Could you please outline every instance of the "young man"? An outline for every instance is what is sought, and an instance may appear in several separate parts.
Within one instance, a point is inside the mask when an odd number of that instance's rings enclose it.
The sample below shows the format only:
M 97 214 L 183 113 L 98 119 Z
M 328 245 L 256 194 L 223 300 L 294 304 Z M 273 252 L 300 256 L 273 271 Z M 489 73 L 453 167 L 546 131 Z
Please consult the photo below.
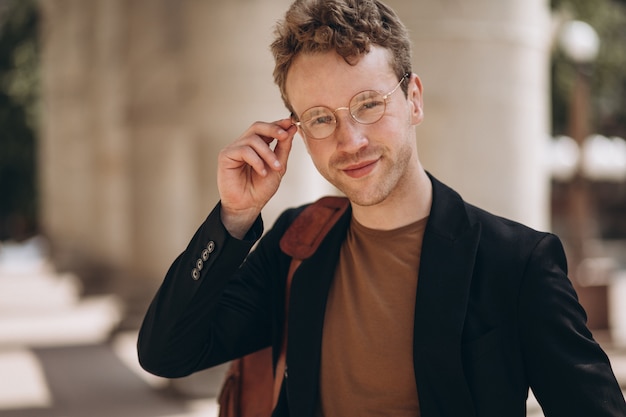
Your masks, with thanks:
M 218 155 L 218 182 L 220 201 L 171 267 L 146 316 L 139 338 L 139 357 L 146 370 L 162 376 L 180 377 L 271 345 L 279 351 L 283 327 L 285 284 L 290 258 L 278 248 L 280 238 L 301 209 L 287 210 L 249 255 L 250 249 L 263 233 L 260 211 L 279 188 L 294 137 L 298 130 L 318 171 L 350 199 L 350 207 L 328 234 L 314 255 L 300 264 L 291 286 L 288 319 L 287 368 L 274 415 L 298 417 L 392 416 L 523 417 L 530 386 L 548 416 L 626 416 L 626 405 L 607 358 L 586 327 L 584 312 L 567 277 L 565 256 L 558 238 L 492 215 L 464 202 L 459 195 L 426 173 L 418 158 L 414 128 L 423 120 L 422 84 L 411 70 L 410 46 L 405 28 L 391 9 L 376 0 L 307 0 L 294 2 L 278 29 L 272 48 L 276 60 L 275 79 L 292 118 L 269 123 L 256 123 Z

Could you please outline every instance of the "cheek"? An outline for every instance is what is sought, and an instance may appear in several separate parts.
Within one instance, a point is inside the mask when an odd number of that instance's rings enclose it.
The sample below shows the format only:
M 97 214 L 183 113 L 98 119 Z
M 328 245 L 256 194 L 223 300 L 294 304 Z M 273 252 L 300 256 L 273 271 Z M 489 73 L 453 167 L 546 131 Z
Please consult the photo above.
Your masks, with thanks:
M 318 170 L 318 171 L 322 172 L 327 170 L 327 166 L 333 151 L 331 146 L 333 141 L 320 141 L 306 140 L 305 138 L 304 142 L 308 153 L 312 161 Z
M 309 142 L 305 137 L 304 134 L 300 131 L 298 132 L 299 134 L 301 139 L 305 146 L 305 148 L 308 154 L 311 155 L 311 151 L 310 147 Z
M 411 126 L 411 120 L 409 112 L 407 108 L 397 109 L 397 112 L 381 119 L 378 123 L 371 125 L 370 138 L 373 142 L 392 143 L 405 136 L 406 132 Z

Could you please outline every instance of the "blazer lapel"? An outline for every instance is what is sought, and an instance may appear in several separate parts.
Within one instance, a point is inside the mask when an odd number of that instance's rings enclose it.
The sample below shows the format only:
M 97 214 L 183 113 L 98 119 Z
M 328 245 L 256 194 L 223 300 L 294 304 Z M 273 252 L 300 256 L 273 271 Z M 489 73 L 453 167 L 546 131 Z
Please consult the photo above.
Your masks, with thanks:
M 287 376 L 286 381 L 289 410 L 289 416 L 312 417 L 318 400 L 319 369 L 321 356 L 321 341 L 327 297 L 334 274 L 339 254 L 351 216 L 349 207 L 346 212 L 326 237 L 316 252 L 311 258 L 304 260 L 294 275 L 291 290 L 288 321 Z
M 470 223 L 465 210 L 465 204 L 458 195 L 432 177 L 433 187 L 433 203 L 423 242 L 416 300 L 414 336 L 414 364 L 422 417 L 447 416 L 474 416 L 474 408 L 464 375 L 461 352 L 462 334 L 475 258 L 480 234 L 480 225 Z

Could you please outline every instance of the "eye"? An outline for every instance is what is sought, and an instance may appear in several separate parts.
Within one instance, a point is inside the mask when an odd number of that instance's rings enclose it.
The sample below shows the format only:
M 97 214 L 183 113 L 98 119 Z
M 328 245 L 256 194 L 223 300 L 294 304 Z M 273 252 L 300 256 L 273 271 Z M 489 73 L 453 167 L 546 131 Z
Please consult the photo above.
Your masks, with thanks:
M 333 124 L 335 120 L 333 114 L 328 109 L 322 108 L 315 108 L 310 110 L 303 115 L 303 119 L 305 124 L 310 127 L 313 127 L 326 125 Z
M 385 105 L 383 100 L 377 100 L 373 98 L 372 98 L 360 104 L 360 108 L 364 110 L 368 110 L 377 108 L 377 107 Z
M 375 112 L 379 111 L 384 108 L 385 104 L 383 97 L 378 93 L 374 91 L 367 91 L 358 95 L 352 100 L 350 108 L 352 113 L 356 116 L 365 113 Z
M 330 124 L 333 122 L 333 117 L 330 115 L 324 115 L 326 116 L 322 116 L 312 119 L 309 123 L 309 125 L 313 126 L 317 125 L 321 125 Z

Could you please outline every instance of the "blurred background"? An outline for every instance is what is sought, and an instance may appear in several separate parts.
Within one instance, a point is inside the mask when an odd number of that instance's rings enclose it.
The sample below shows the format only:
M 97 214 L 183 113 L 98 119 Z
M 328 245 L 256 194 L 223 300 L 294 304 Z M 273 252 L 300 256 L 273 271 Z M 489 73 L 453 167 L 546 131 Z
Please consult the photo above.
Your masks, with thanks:
M 224 367 L 173 381 L 149 376 L 138 368 L 134 346 L 143 314 L 166 271 L 218 199 L 215 181 L 216 153 L 256 120 L 275 120 L 288 116 L 272 79 L 273 61 L 269 50 L 274 26 L 291 2 L 287 0 L 0 0 L 0 416 L 114 416 L 125 417 L 217 415 L 215 401 Z M 433 0 L 388 0 L 410 30 L 414 47 L 413 65 L 424 84 L 425 122 L 417 128 L 420 154 L 427 169 L 472 202 L 493 212 L 559 235 L 565 244 L 571 277 L 589 317 L 588 324 L 609 355 L 622 386 L 626 387 L 626 51 L 626 3 L 622 0 L 478 0 L 467 2 Z M 285 207 L 301 204 L 335 191 L 318 176 L 301 142 L 296 140 L 283 185 L 264 213 L 268 226 Z M 529 399 L 529 415 L 542 416 L 534 399 Z

